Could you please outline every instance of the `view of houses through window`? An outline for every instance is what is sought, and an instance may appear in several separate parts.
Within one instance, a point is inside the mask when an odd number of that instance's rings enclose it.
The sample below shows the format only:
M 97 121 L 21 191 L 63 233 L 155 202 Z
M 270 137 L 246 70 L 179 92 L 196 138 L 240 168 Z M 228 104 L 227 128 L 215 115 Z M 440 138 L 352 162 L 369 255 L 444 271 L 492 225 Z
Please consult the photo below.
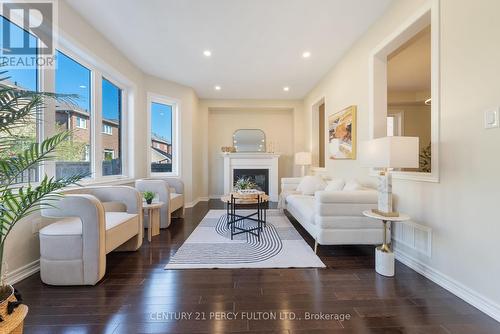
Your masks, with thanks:
M 55 113 L 55 129 L 57 133 L 66 130 L 72 131 L 69 139 L 61 145 L 57 153 L 56 170 L 56 177 L 59 178 L 81 173 L 91 174 L 91 116 L 91 102 L 90 98 L 91 86 L 91 71 L 63 53 L 59 51 L 57 53 L 57 66 L 55 78 L 56 93 L 63 94 L 74 94 L 79 96 L 71 101 L 57 103 Z
M 151 107 L 151 172 L 155 173 L 172 172 L 172 162 L 173 158 L 172 145 L 172 105 L 156 102 L 152 102 Z
M 18 139 L 7 147 L 3 147 L 0 151 L 0 156 L 14 156 L 21 153 L 37 140 L 37 117 L 34 116 L 21 127 L 18 127 L 12 130 L 12 134 Z M 34 68 L 20 69 L 14 69 L 8 68 L 6 73 L 0 75 L 0 77 L 5 79 L 1 82 L 10 86 L 32 91 L 38 91 L 38 70 Z M 10 25 L 10 36 L 11 44 L 18 44 L 27 39 L 29 40 L 29 45 L 37 45 L 37 38 L 33 35 L 9 21 L 0 15 L 0 26 L 3 27 L 5 23 Z M 38 181 L 39 177 L 39 169 L 37 165 L 18 177 L 17 182 L 21 183 Z M 2 48 L 4 54 L 9 54 L 10 49 L 4 48 L 3 42 L 3 38 L 0 38 L 0 48 Z M 1 66 L 0 71 L 5 71 Z M 33 51 L 35 54 L 36 57 L 36 51 Z
M 122 174 L 121 145 L 121 89 L 106 79 L 102 79 L 102 131 L 101 140 L 103 152 L 102 171 L 102 176 L 111 175 L 118 175 Z
M 55 178 L 62 178 L 81 173 L 85 173 L 92 178 L 111 175 L 119 175 L 123 174 L 122 147 L 122 89 L 110 80 L 102 77 L 102 90 L 96 94 L 102 93 L 102 110 L 92 111 L 92 103 L 95 98 L 92 94 L 93 71 L 97 79 L 101 77 L 100 72 L 92 68 L 85 66 L 75 58 L 57 49 L 56 54 L 55 79 L 55 92 L 59 94 L 71 94 L 72 98 L 67 96 L 56 101 L 54 109 L 44 109 L 55 113 L 55 122 L 48 132 L 44 132 L 46 137 L 64 131 L 71 131 L 69 139 L 62 143 L 56 152 L 55 167 Z M 38 128 L 47 127 L 43 121 L 46 115 L 33 115 L 32 121 L 27 121 L 23 127 L 19 127 L 14 130 L 18 140 L 7 148 L 0 150 L 0 156 L 14 156 L 21 153 L 30 145 L 38 140 Z M 3 84 L 32 91 L 38 91 L 39 69 L 35 68 L 14 69 L 8 68 L 6 73 L 0 76 Z M 25 40 L 29 40 L 29 45 L 37 45 L 38 39 L 33 35 L 0 15 L 0 26 L 10 25 L 10 37 L 11 45 L 23 45 Z M 34 182 L 38 181 L 41 170 L 40 166 L 35 166 L 19 177 L 18 183 Z M 168 146 L 171 140 L 170 129 L 167 133 L 160 129 L 158 133 L 157 140 Z M 94 114 L 100 111 L 101 115 L 100 131 L 93 132 Z M 95 164 L 102 164 L 102 171 L 95 172 L 92 164 L 95 158 Z M 171 165 L 165 165 L 166 160 L 162 160 L 160 170 L 171 170 Z M 161 106 L 162 113 L 167 113 L 171 116 L 170 106 Z M 0 44 L 3 54 L 8 54 L 9 49 Z M 162 146 L 159 150 L 165 149 L 166 154 L 171 155 L 171 146 L 168 150 Z M 93 149 L 95 145 L 94 140 L 98 141 L 99 152 Z M 167 127 L 172 128 L 170 123 Z M 2 44 L 4 39 L 0 38 Z

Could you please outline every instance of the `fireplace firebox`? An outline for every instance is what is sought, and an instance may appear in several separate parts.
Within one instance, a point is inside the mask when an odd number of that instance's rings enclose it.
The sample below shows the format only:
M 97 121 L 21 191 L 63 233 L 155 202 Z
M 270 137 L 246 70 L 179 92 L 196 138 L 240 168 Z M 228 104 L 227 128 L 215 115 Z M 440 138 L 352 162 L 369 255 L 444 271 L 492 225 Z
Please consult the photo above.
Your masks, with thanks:
M 257 186 L 259 190 L 263 191 L 267 194 L 269 194 L 269 169 L 233 169 L 233 186 L 237 180 L 241 178 L 247 178 L 253 181 Z

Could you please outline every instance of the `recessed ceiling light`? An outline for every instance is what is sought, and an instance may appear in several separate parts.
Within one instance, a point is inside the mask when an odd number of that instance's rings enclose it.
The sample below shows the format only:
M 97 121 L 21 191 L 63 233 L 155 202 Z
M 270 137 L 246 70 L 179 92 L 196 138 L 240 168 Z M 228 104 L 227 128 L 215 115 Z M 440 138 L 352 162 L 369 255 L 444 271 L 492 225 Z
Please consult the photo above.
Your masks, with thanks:
M 304 53 L 303 51 L 302 57 L 305 58 L 309 58 L 311 56 L 311 52 L 307 51 L 305 51 Z
M 285 86 L 284 88 L 283 86 L 283 91 L 287 92 L 291 89 L 287 86 Z
M 204 56 L 209 57 L 213 54 L 212 53 L 210 50 L 206 50 L 204 51 L 203 52 Z
M 217 85 L 213 88 L 218 91 L 221 90 L 221 86 Z

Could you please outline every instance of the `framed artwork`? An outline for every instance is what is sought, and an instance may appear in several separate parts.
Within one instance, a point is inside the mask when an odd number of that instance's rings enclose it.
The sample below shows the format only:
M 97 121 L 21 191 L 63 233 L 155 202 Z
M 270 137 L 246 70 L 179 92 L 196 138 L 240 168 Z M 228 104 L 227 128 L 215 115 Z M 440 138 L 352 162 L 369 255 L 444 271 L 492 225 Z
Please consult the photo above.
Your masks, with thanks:
M 347 159 L 356 160 L 356 113 L 357 109 L 356 106 L 350 106 L 328 117 L 329 144 L 328 147 L 330 159 Z

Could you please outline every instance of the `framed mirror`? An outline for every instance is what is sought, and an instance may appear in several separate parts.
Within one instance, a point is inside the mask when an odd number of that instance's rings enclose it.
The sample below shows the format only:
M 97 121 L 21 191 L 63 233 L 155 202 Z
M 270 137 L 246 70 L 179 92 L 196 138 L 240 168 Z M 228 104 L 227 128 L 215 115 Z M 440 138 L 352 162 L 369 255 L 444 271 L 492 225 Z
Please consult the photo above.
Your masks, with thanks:
M 233 137 L 233 145 L 237 152 L 266 152 L 266 141 L 265 134 L 262 130 L 258 129 L 239 129 L 234 132 Z

